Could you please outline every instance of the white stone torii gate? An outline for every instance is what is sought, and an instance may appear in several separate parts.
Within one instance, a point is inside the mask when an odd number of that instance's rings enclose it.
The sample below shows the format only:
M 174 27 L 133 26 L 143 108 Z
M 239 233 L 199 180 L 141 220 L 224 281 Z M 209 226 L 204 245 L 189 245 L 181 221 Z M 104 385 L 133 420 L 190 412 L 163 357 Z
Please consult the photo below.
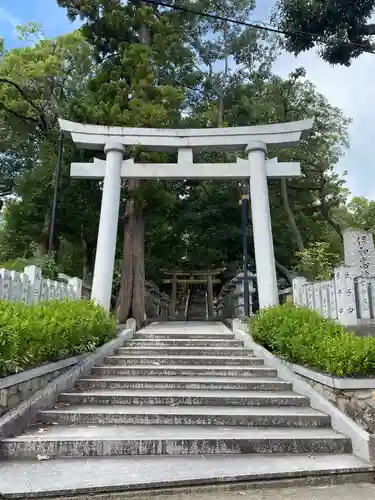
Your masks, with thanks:
M 71 177 L 76 178 L 104 179 L 102 201 L 92 292 L 92 298 L 109 311 L 110 304 L 115 257 L 120 202 L 121 178 L 147 179 L 151 178 L 166 179 L 250 179 L 250 187 L 253 231 L 259 303 L 261 308 L 278 304 L 278 294 L 268 192 L 267 177 L 292 177 L 301 175 L 299 163 L 279 163 L 276 158 L 272 160 L 266 160 L 267 145 L 277 148 L 295 146 L 303 135 L 307 134 L 312 128 L 314 119 L 278 124 L 244 127 L 196 129 L 160 129 L 112 127 L 81 124 L 59 119 L 61 130 L 72 139 L 79 148 L 105 151 L 106 161 L 95 159 L 93 163 L 73 163 L 71 167 Z M 173 164 L 156 163 L 156 164 L 135 163 L 133 159 L 124 160 L 125 146 L 141 146 L 144 150 L 157 151 L 178 152 L 178 162 Z M 198 151 L 227 151 L 246 152 L 247 160 L 238 158 L 236 163 L 220 163 L 206 164 L 194 163 L 193 154 Z

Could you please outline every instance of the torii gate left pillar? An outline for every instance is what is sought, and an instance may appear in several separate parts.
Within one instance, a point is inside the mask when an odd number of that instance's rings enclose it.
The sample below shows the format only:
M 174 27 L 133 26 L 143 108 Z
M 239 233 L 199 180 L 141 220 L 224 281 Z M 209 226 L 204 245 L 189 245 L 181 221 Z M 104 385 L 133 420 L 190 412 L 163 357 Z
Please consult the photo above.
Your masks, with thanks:
M 121 170 L 124 152 L 124 146 L 118 142 L 109 141 L 105 146 L 104 151 L 106 155 L 106 172 L 104 178 L 102 200 L 95 262 L 92 289 L 92 297 L 108 311 L 110 310 L 117 238 L 121 187 Z

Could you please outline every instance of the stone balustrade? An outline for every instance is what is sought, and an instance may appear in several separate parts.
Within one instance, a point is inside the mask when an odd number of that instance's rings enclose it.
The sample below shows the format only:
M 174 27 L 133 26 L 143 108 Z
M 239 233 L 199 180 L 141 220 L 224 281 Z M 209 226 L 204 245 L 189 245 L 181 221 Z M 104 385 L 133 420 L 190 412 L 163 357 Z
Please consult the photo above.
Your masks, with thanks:
M 375 252 L 372 234 L 359 229 L 350 229 L 343 230 L 344 250 L 345 260 L 343 265 L 334 269 L 332 280 L 309 282 L 305 277 L 298 277 L 293 280 L 293 300 L 295 304 L 314 309 L 325 317 L 336 320 L 347 326 L 375 325 Z
M 239 272 L 235 277 L 225 284 L 215 302 L 216 315 L 220 317 L 229 318 L 244 318 L 245 314 L 244 289 L 244 274 Z M 255 293 L 254 282 L 256 275 L 249 273 L 248 277 L 249 285 L 249 306 L 250 314 L 252 314 L 253 298 L 253 294 Z
M 244 319 L 245 315 L 244 281 L 244 274 L 243 273 L 239 273 L 224 286 L 215 302 L 216 313 L 218 317 L 229 318 L 237 318 Z M 249 288 L 249 307 L 250 315 L 254 314 L 254 306 L 256 295 L 256 274 L 250 273 L 248 274 Z M 281 283 L 278 283 L 279 286 L 278 293 L 280 303 L 284 303 L 289 297 L 292 297 L 292 287 L 285 288 L 281 288 Z
M 159 288 L 152 282 L 145 282 L 146 296 L 146 316 L 149 318 L 161 318 L 167 320 L 169 312 L 169 304 L 170 302 L 169 297 L 167 294 L 160 292 Z
M 82 281 L 78 278 L 68 278 L 67 280 L 57 281 L 43 278 L 41 268 L 32 265 L 26 267 L 22 273 L 5 269 L 0 269 L 0 299 L 12 302 L 22 302 L 26 304 L 34 304 L 40 301 L 57 300 L 67 299 L 76 300 L 81 299 L 82 293 Z

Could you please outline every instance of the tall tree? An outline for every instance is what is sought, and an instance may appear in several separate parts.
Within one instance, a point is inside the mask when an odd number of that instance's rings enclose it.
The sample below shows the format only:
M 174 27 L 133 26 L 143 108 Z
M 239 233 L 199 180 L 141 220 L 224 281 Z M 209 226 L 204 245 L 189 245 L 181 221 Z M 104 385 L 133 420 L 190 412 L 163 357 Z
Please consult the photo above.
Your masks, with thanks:
M 287 33 L 285 37 L 285 48 L 296 55 L 317 46 L 321 58 L 329 63 L 349 66 L 353 59 L 357 58 L 365 51 L 374 51 L 375 25 L 372 21 L 372 17 L 375 12 L 375 0 L 332 0 L 328 1 L 314 0 L 278 0 L 274 20 L 280 29 Z
M 57 120 L 59 116 L 69 117 L 74 97 L 80 96 L 93 69 L 93 61 L 90 47 L 79 31 L 54 39 L 43 39 L 40 27 L 31 24 L 19 28 L 22 38 L 33 39 L 27 47 L 2 52 L 0 63 L 0 170 L 3 174 L 0 187 L 3 195 L 15 194 L 20 198 L 7 215 L 15 214 L 17 204 L 25 216 L 29 214 L 34 216 L 31 226 L 35 230 L 32 235 L 38 243 L 39 253 L 44 254 L 47 249 L 53 186 L 54 169 L 57 159 L 57 139 L 59 134 Z M 82 192 L 77 196 L 77 190 L 72 196 L 80 197 Z M 17 220 L 21 223 L 21 219 L 14 218 L 13 223 Z M 29 195 L 34 191 L 34 197 Z
M 59 0 L 59 5 L 67 7 L 70 18 L 81 17 L 84 21 L 83 31 L 94 47 L 98 63 L 98 67 L 95 77 L 90 80 L 88 96 L 76 104 L 76 112 L 87 122 L 121 126 L 161 127 L 176 126 L 180 125 L 185 92 L 185 87 L 194 86 L 196 79 L 191 52 L 184 43 L 184 33 L 174 14 L 163 8 L 147 6 L 140 1 L 102 0 Z M 144 297 L 145 292 L 144 247 L 145 213 L 149 200 L 140 198 L 139 194 L 166 188 L 162 183 L 150 184 L 153 190 L 136 179 L 126 183 L 126 203 L 124 211 L 124 234 L 122 276 L 117 310 L 119 321 L 124 322 L 131 314 L 136 320 L 139 327 L 144 321 L 145 310 Z M 132 151 L 136 158 L 152 158 L 139 151 Z

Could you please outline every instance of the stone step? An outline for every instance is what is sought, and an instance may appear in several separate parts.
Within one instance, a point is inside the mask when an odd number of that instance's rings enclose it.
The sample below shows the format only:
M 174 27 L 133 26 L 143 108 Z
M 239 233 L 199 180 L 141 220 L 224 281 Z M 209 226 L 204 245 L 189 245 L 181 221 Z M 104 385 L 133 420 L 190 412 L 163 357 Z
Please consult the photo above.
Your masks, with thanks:
M 284 486 L 307 484 L 323 485 L 340 484 L 347 482 L 373 482 L 373 467 L 351 454 L 314 454 L 277 455 L 277 460 L 273 454 L 233 455 L 143 456 L 100 457 L 60 459 L 40 461 L 13 461 L 0 463 L 1 473 L 0 495 L 4 500 L 29 498 L 64 497 L 75 498 L 77 494 L 82 498 L 112 498 L 145 498 L 164 493 L 160 488 L 186 488 L 182 490 L 174 490 L 176 500 L 185 497 L 190 499 L 207 497 L 201 490 L 195 493 L 189 488 L 202 485 L 216 485 L 219 489 L 212 495 L 206 495 L 212 498 L 220 498 L 222 490 L 231 483 L 247 483 L 247 488 L 265 487 L 285 480 Z M 274 489 L 275 495 L 258 492 L 258 498 L 281 498 Z M 152 490 L 148 495 L 136 490 Z M 242 497 L 236 492 L 232 494 L 233 499 Z M 291 493 L 291 498 L 303 498 L 297 494 Z M 315 498 L 322 498 L 315 488 Z M 331 496 L 326 486 L 327 498 Z M 314 496 L 314 490 L 309 498 Z M 125 492 L 122 497 L 120 492 Z
M 281 380 L 277 378 L 260 378 L 251 379 L 230 377 L 232 378 L 208 377 L 164 377 L 146 376 L 140 377 L 118 376 L 101 376 L 97 375 L 81 379 L 78 384 L 78 388 L 101 389 L 141 389 L 145 388 L 170 389 L 193 389 L 236 390 L 269 391 L 276 391 L 280 390 L 285 391 L 292 390 L 292 384 Z
M 329 416 L 307 407 L 253 407 L 233 406 L 229 407 L 189 406 L 175 406 L 171 407 L 157 406 L 94 405 L 71 405 L 40 412 L 39 417 L 42 422 L 68 425 L 77 424 L 107 425 L 130 424 L 177 425 L 237 426 L 254 427 L 283 427 L 302 428 L 309 427 L 314 428 L 329 427 L 330 423 Z
M 192 339 L 215 340 L 235 340 L 235 337 L 233 333 L 197 333 L 189 331 L 187 328 L 186 331 L 176 332 L 169 332 L 162 333 L 150 332 L 137 332 L 134 338 L 135 340 L 142 339 L 186 339 L 184 338 Z
M 152 405 L 166 405 L 223 406 L 308 406 L 309 402 L 308 398 L 289 391 L 279 391 L 275 392 L 267 391 L 225 391 L 221 392 L 213 390 L 177 390 L 145 389 L 129 390 L 90 390 L 76 392 L 62 393 L 60 399 L 63 403 L 82 404 Z
M 253 351 L 248 349 L 240 348 L 210 347 L 190 347 L 162 346 L 160 347 L 123 347 L 118 349 L 118 354 L 125 356 L 131 355 L 132 356 L 156 356 L 160 357 L 171 356 L 198 356 L 211 357 L 222 356 L 227 357 L 238 356 L 242 357 L 249 356 L 254 357 Z
M 200 365 L 196 366 L 182 365 L 166 365 L 162 366 L 148 365 L 132 365 L 128 366 L 120 365 L 105 365 L 92 368 L 92 374 L 108 375 L 137 376 L 205 376 L 240 377 L 277 377 L 277 370 L 263 366 L 247 367 L 230 366 Z
M 243 347 L 243 341 L 233 340 L 222 340 L 214 339 L 210 340 L 202 339 L 191 339 L 187 338 L 177 339 L 141 339 L 133 338 L 133 340 L 126 343 L 126 347 L 150 347 L 171 346 L 194 347 Z
M 30 430 L 22 435 L 1 441 L 0 448 L 2 457 L 9 459 L 26 459 L 35 458 L 39 455 L 53 457 L 119 456 L 128 455 L 178 455 L 219 454 L 248 454 L 259 453 L 263 454 L 308 453 L 349 453 L 353 450 L 349 439 L 329 429 L 299 429 L 226 427 L 162 425 L 102 425 L 97 427 L 91 426 L 58 426 L 54 425 Z
M 152 365 L 156 366 L 161 365 L 223 365 L 228 366 L 232 365 L 249 366 L 260 366 L 264 364 L 264 360 L 263 359 L 250 356 L 233 356 L 229 357 L 225 356 L 163 356 L 140 356 L 127 354 L 129 355 L 119 355 L 109 356 L 104 359 L 104 364 L 135 365 Z

